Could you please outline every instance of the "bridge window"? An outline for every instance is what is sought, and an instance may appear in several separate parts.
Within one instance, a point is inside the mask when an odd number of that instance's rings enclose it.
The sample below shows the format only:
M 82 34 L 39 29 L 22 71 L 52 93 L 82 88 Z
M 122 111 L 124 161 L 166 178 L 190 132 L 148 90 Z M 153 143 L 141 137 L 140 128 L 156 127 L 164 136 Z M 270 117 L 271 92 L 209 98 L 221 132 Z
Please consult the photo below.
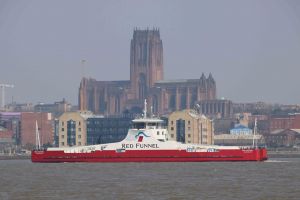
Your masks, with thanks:
M 145 123 L 136 123 L 133 125 L 135 129 L 145 129 Z

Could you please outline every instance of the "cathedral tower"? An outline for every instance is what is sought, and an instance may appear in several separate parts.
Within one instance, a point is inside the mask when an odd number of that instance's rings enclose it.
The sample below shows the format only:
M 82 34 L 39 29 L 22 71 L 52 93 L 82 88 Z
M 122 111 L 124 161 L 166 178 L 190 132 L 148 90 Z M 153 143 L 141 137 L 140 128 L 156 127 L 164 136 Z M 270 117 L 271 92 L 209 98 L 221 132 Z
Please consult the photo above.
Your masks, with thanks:
M 154 86 L 157 81 L 163 80 L 163 48 L 162 41 L 160 38 L 160 34 L 158 29 L 148 30 L 141 30 L 135 29 L 133 35 L 133 39 L 131 40 L 130 61 L 130 79 L 133 98 L 137 100 L 141 100 L 145 99 L 150 88 Z
M 131 40 L 130 55 L 130 80 L 108 81 L 100 81 L 90 78 L 83 78 L 80 84 L 78 101 L 80 110 L 89 110 L 97 114 L 108 115 L 120 114 L 124 112 L 138 112 L 143 109 L 144 98 L 148 100 L 148 105 L 152 107 L 155 114 L 166 114 L 176 110 L 193 108 L 196 103 L 205 100 L 212 100 L 216 99 L 216 82 L 210 73 L 207 78 L 203 73 L 200 79 L 164 80 L 163 79 L 163 45 L 160 37 L 160 33 L 158 29 L 147 30 L 134 29 L 133 36 Z

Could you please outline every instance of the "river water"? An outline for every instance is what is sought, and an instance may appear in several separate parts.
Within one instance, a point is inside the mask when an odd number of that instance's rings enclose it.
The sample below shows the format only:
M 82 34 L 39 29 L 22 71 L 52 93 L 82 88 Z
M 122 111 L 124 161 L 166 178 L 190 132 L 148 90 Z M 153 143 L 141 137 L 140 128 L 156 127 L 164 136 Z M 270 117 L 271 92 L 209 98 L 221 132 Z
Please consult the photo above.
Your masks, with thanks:
M 228 199 L 283 200 L 300 200 L 300 158 L 280 158 L 269 160 L 265 162 L 231 162 L 219 163 L 215 162 L 205 163 L 52 163 L 48 164 L 36 163 L 32 163 L 28 160 L 0 160 L 0 200 L 44 200 L 53 199 L 72 200 L 117 199 L 167 199 L 171 200 L 188 199 L 219 199 L 224 200 Z

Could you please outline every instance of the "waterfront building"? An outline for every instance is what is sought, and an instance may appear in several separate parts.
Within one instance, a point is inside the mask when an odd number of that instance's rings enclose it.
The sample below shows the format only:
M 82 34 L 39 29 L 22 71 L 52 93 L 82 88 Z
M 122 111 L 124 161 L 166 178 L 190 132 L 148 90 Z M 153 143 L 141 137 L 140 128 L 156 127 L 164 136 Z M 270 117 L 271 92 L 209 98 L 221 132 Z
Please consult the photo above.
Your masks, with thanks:
M 0 127 L 0 150 L 3 144 L 11 144 L 11 145 L 15 144 L 15 139 L 14 139 L 12 130 L 8 130 L 8 129 L 1 126 Z
M 20 136 L 20 143 L 23 145 L 27 145 L 34 146 L 36 143 L 36 121 L 38 125 L 38 127 L 39 134 L 41 145 L 43 145 L 47 144 L 52 145 L 53 143 L 54 134 L 53 127 L 53 117 L 51 113 L 47 113 L 27 112 L 22 112 L 21 115 L 20 121 L 21 125 Z
M 270 133 L 276 130 L 281 129 L 300 129 L 300 113 L 290 113 L 292 114 L 282 115 L 274 115 L 270 117 L 269 126 L 269 131 Z
M 300 129 L 281 129 L 271 132 L 271 133 L 264 136 L 266 141 L 267 146 L 270 147 L 276 148 L 279 147 L 300 147 Z
M 13 150 L 16 146 L 16 142 L 14 136 L 13 138 L 13 134 L 12 130 L 9 130 L 5 128 L 0 125 L 0 154 L 9 153 L 9 154 L 13 152 Z
M 264 146 L 265 144 L 265 140 L 263 136 L 259 134 L 253 136 L 253 134 L 221 134 L 219 135 L 214 135 L 214 144 L 216 145 L 235 146 L 252 146 L 253 144 L 253 137 L 254 137 L 258 146 Z
M 58 139 L 59 147 L 74 146 L 82 146 L 87 145 L 86 138 L 86 120 L 94 114 L 88 111 L 81 111 L 79 112 L 66 112 L 61 115 L 58 119 Z
M 20 117 L 21 113 L 19 112 L 0 112 L 0 121 L 3 122 L 8 122 L 12 120 L 13 119 L 20 119 Z
M 54 120 L 54 140 L 53 147 L 59 147 L 59 120 L 60 119 L 56 118 Z
M 233 128 L 236 121 L 236 119 L 232 118 L 221 118 L 219 119 L 214 119 L 214 135 L 224 134 L 225 133 L 229 133 L 231 128 Z
M 127 116 L 123 117 L 92 117 L 87 119 L 87 144 L 90 145 L 97 144 L 112 143 L 122 141 L 127 135 L 129 127 L 130 129 L 132 119 L 134 119 L 130 117 Z
M 19 145 L 20 143 L 20 119 L 21 113 L 17 112 L 0 112 L 0 126 L 1 126 L 8 131 L 10 131 L 12 134 L 12 139 L 15 143 L 15 144 Z
M 55 143 L 60 147 L 73 146 L 79 146 L 108 143 L 116 142 L 120 141 L 126 137 L 129 128 L 131 124 L 131 120 L 133 119 L 133 115 L 107 116 L 95 115 L 91 112 L 87 111 L 79 111 L 77 112 L 67 112 L 62 114 L 55 122 L 55 127 L 56 131 L 55 135 L 57 135 Z
M 176 111 L 170 114 L 168 118 L 168 126 L 169 140 L 173 140 L 178 141 L 184 143 L 207 144 L 213 144 L 213 137 L 214 133 L 212 121 L 205 116 L 196 112 L 195 110 L 188 109 L 181 111 Z
M 253 139 L 255 139 L 255 144 L 261 146 L 265 145 L 265 141 L 263 135 L 256 133 L 255 136 L 253 130 L 242 124 L 239 123 L 234 125 L 234 128 L 231 128 L 229 132 L 231 133 L 229 135 L 228 132 L 224 132 L 220 134 L 214 135 L 214 142 L 216 145 L 220 145 L 231 146 L 231 145 L 236 146 L 234 145 L 241 146 L 249 146 L 253 145 Z
M 154 113 L 163 114 L 167 114 L 177 110 L 193 108 L 196 102 L 203 100 L 212 100 L 216 99 L 216 84 L 211 74 L 207 78 L 204 74 L 198 79 L 164 80 L 163 57 L 163 45 L 160 37 L 160 33 L 158 29 L 148 30 L 143 30 L 135 29 L 133 35 L 131 42 L 130 53 L 130 80 L 114 81 L 100 81 L 90 78 L 82 78 L 79 89 L 79 106 L 80 110 L 90 110 L 96 114 L 102 114 L 107 115 L 120 114 L 127 110 L 135 110 L 143 108 L 144 99 L 147 99 L 149 107 L 152 106 Z
M 233 135 L 253 135 L 253 130 L 241 124 L 236 124 L 234 128 L 230 129 L 230 134 Z

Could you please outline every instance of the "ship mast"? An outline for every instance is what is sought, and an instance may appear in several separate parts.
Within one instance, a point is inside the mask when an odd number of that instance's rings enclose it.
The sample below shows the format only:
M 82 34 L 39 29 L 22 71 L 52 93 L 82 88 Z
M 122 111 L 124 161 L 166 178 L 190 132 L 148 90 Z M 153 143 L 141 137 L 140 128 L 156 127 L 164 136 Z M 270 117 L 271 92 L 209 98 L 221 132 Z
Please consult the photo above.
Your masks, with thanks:
M 147 100 L 145 98 L 144 103 L 144 119 L 147 118 Z
M 36 147 L 39 151 L 41 145 L 40 144 L 40 139 L 39 135 L 38 126 L 37 119 L 36 122 Z
M 256 133 L 257 135 L 257 118 L 255 118 L 255 122 L 253 134 L 253 146 L 252 144 L 253 148 L 255 148 L 253 147 L 257 148 Z

